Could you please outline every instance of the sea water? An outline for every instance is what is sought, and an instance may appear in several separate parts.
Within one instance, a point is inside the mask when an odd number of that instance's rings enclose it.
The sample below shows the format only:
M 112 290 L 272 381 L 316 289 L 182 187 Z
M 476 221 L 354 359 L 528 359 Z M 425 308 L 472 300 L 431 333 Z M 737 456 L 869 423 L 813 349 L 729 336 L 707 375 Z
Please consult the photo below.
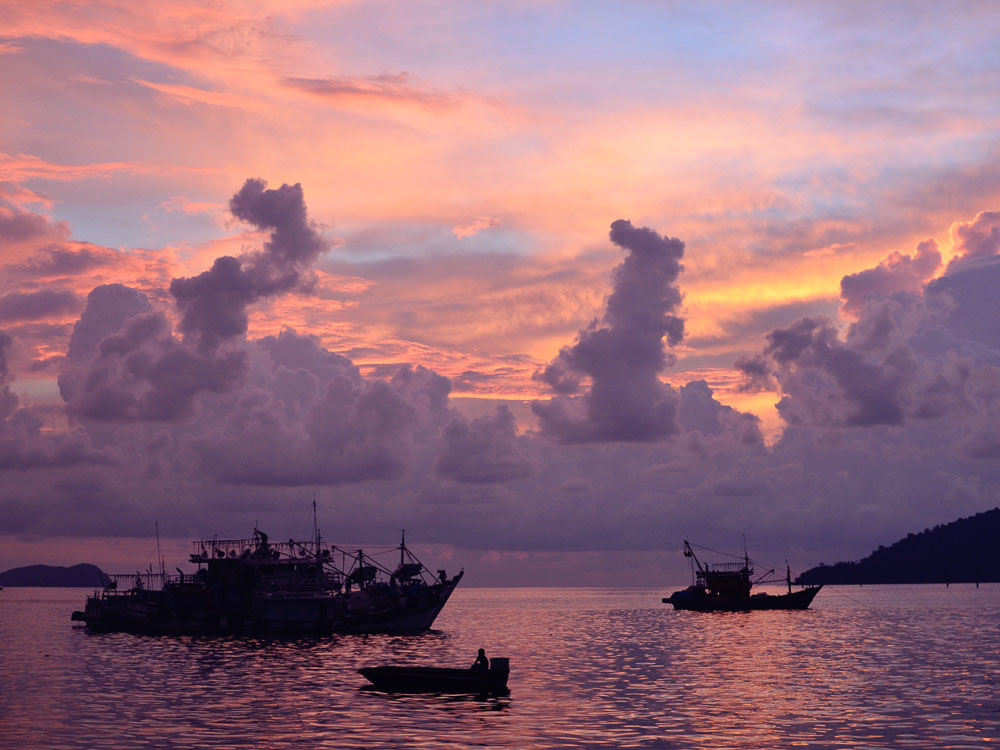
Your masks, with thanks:
M 805 612 L 681 613 L 660 602 L 667 589 L 480 589 L 459 587 L 429 633 L 415 636 L 345 636 L 284 640 L 94 634 L 69 621 L 72 610 L 82 608 L 85 590 L 9 588 L 0 592 L 0 748 L 781 748 L 980 748 L 1000 745 L 1000 584 L 966 585 L 826 587 Z M 511 660 L 510 695 L 495 697 L 384 694 L 366 689 L 357 668 L 387 663 L 470 666 L 479 648 Z

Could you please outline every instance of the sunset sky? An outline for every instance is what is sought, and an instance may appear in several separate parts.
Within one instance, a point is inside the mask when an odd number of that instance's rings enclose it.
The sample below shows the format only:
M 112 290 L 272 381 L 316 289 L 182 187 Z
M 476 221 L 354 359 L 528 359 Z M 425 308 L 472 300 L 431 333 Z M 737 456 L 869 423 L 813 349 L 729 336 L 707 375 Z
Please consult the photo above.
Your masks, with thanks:
M 174 563 L 182 561 L 188 538 L 249 535 L 255 522 L 280 538 L 309 532 L 314 495 L 325 537 L 345 543 L 393 544 L 400 529 L 427 560 L 469 570 L 468 584 L 651 585 L 684 577 L 681 538 L 738 550 L 743 535 L 761 558 L 801 568 L 860 556 L 907 533 L 1000 506 L 1000 9 L 991 2 L 878 3 L 466 2 L 0 1 L 0 566 L 92 562 L 112 571 L 148 564 L 154 522 Z

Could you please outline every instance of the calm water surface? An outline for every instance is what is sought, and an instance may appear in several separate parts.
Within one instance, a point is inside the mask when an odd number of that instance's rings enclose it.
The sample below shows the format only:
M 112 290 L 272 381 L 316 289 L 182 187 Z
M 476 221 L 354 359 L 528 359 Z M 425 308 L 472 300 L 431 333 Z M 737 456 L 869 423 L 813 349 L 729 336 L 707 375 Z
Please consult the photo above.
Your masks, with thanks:
M 86 591 L 75 589 L 7 589 L 0 592 L 0 748 L 282 748 L 286 747 L 541 748 L 584 747 L 630 748 L 867 747 L 976 748 L 1000 746 L 1000 585 L 824 588 L 808 612 L 680 613 L 659 602 L 664 590 L 459 588 L 430 633 L 418 636 L 354 636 L 280 641 L 92 634 L 69 623 L 71 610 L 81 608 Z M 440 696 L 393 696 L 361 689 L 366 681 L 354 670 L 370 664 L 416 662 L 468 667 L 480 645 L 491 655 L 511 658 L 510 696 L 486 699 Z

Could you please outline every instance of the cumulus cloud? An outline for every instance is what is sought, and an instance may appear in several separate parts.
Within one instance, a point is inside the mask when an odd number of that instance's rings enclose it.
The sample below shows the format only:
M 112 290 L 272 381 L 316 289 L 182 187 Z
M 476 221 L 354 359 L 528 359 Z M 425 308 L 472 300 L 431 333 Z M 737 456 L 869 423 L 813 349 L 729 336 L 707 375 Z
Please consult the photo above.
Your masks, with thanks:
M 613 274 L 613 289 L 602 318 L 579 332 L 576 344 L 563 348 L 555 359 L 537 376 L 558 395 L 550 401 L 533 405 L 543 432 L 565 442 L 620 440 L 625 441 L 657 441 L 677 432 L 676 395 L 657 375 L 676 360 L 664 347 L 664 337 L 671 347 L 681 342 L 684 332 L 683 319 L 675 314 L 682 301 L 676 281 L 682 269 L 684 243 L 675 238 L 663 237 L 649 228 L 636 228 L 627 220 L 617 220 L 611 225 L 610 240 L 629 254 Z M 569 397 L 579 392 L 585 379 L 590 386 L 581 396 Z
M 457 417 L 452 419 L 445 428 L 442 436 L 443 448 L 436 465 L 438 474 L 463 482 L 476 483 L 500 482 L 529 475 L 532 470 L 532 464 L 517 434 L 515 419 L 510 409 L 499 404 L 494 415 L 484 416 L 470 421 Z
M 85 464 L 108 464 L 114 462 L 106 452 L 94 450 L 85 435 L 74 433 L 63 435 L 47 436 L 42 431 L 43 421 L 29 409 L 21 407 L 19 398 L 11 389 L 12 378 L 9 357 L 15 339 L 7 332 L 0 330 L 0 470 L 19 470 L 48 469 Z M 6 499 L 0 494 L 0 501 Z
M 951 238 L 956 254 L 950 263 L 948 269 L 949 273 L 969 264 L 977 258 L 994 256 L 1000 253 L 1000 211 L 981 211 L 970 221 L 954 223 L 950 229 Z
M 842 277 L 841 283 L 841 297 L 843 301 L 843 311 L 856 316 L 866 301 L 874 299 L 883 299 L 897 292 L 918 293 L 923 285 L 940 266 L 941 257 L 936 240 L 928 239 L 918 244 L 915 252 L 912 256 L 894 252 L 876 267 Z
M 979 423 L 992 407 L 982 383 L 990 381 L 982 368 L 1000 361 L 1000 339 L 995 322 L 1000 265 L 996 212 L 982 212 L 971 222 L 957 222 L 951 230 L 960 254 L 942 277 L 927 281 L 940 266 L 940 254 L 932 239 L 920 243 L 912 256 L 894 253 L 876 267 L 844 277 L 841 285 L 844 310 L 857 316 L 844 336 L 831 319 L 807 316 L 769 333 L 762 353 L 741 359 L 736 367 L 744 372 L 746 390 L 757 390 L 775 382 L 783 396 L 777 409 L 788 424 L 807 426 L 855 426 L 900 425 L 909 420 L 950 418 L 968 426 Z M 989 457 L 991 437 L 981 430 L 961 441 L 967 456 Z
M 175 330 L 162 298 L 120 285 L 100 285 L 91 292 L 59 366 L 64 412 L 47 412 L 14 394 L 9 363 L 15 336 L 0 334 L 0 470 L 18 478 L 0 490 L 0 533 L 119 534 L 146 532 L 151 518 L 176 519 L 178 535 L 232 528 L 248 517 L 268 528 L 285 528 L 313 487 L 343 542 L 370 531 L 369 521 L 407 528 L 407 537 L 447 545 L 508 550 L 643 550 L 642 559 L 689 532 L 708 545 L 736 545 L 743 532 L 764 560 L 772 552 L 811 564 L 837 546 L 879 544 L 909 530 L 907 518 L 923 527 L 1000 503 L 1000 353 L 987 323 L 996 319 L 996 303 L 986 292 L 1000 281 L 991 256 L 978 258 L 974 274 L 958 268 L 927 284 L 933 248 L 891 257 L 846 290 L 858 304 L 853 322 L 812 314 L 773 326 L 762 350 L 741 360 L 747 390 L 778 389 L 786 429 L 774 445 L 764 446 L 757 418 L 722 404 L 704 380 L 670 388 L 659 381 L 684 333 L 678 284 L 683 244 L 616 221 L 611 237 L 625 252 L 604 311 L 538 375 L 557 390 L 554 399 L 534 406 L 540 430 L 520 430 L 506 406 L 472 419 L 461 414 L 448 379 L 421 366 L 383 366 L 367 376 L 347 357 L 328 350 L 319 339 L 289 330 L 255 340 L 205 327 L 199 316 L 218 305 L 240 317 L 265 289 L 300 290 L 316 248 L 294 191 L 285 191 L 285 203 L 251 186 L 248 205 L 261 198 L 274 213 L 252 205 L 238 209 L 271 229 L 270 245 L 235 260 L 236 278 L 256 272 L 281 284 L 261 283 L 236 300 L 225 299 L 229 288 L 210 272 Z M 493 372 L 468 371 L 459 378 L 461 388 L 473 387 Z M 277 231 L 278 224 L 299 227 L 298 241 Z M 475 554 L 455 553 L 474 571 Z
M 212 351 L 223 341 L 245 334 L 248 325 L 247 306 L 261 298 L 289 291 L 301 285 L 303 273 L 329 245 L 316 228 L 309 222 L 301 186 L 283 184 L 279 189 L 267 189 L 264 180 L 250 178 L 230 200 L 230 209 L 234 217 L 253 225 L 262 231 L 270 230 L 270 237 L 261 250 L 239 258 L 223 256 L 216 259 L 211 269 L 193 277 L 173 279 L 169 288 L 182 314 L 181 331 L 203 351 Z
M 106 285 L 95 288 L 88 297 L 87 307 L 74 328 L 59 385 L 69 413 L 79 418 L 108 422 L 147 421 L 175 421 L 189 416 L 194 408 L 194 399 L 201 391 L 221 392 L 242 377 L 246 364 L 244 354 L 238 350 L 207 357 L 184 345 L 173 336 L 168 320 L 162 311 L 155 310 L 144 294 L 121 285 Z

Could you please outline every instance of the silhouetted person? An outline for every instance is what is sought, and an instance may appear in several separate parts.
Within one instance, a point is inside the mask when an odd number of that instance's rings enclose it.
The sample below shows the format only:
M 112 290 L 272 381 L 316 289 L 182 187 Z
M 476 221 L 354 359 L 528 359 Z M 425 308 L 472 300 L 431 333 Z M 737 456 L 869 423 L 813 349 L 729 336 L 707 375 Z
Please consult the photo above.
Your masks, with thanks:
M 474 671 L 485 673 L 489 671 L 489 661 L 485 654 L 485 649 L 480 648 L 476 659 L 471 668 Z

